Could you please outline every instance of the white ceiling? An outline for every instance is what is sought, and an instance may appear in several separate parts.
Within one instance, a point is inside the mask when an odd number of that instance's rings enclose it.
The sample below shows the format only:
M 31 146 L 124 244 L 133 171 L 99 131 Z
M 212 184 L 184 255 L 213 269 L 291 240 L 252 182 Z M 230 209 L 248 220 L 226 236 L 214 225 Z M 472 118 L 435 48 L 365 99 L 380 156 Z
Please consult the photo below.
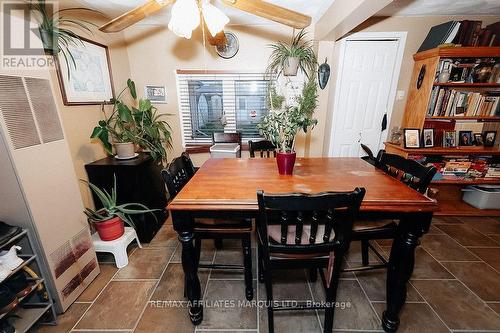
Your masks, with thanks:
M 146 2 L 146 0 L 72 0 L 82 6 L 95 9 L 101 11 L 111 18 L 116 17 Z M 311 16 L 315 20 L 319 19 L 335 0 L 268 0 L 266 1 Z M 223 6 L 218 0 L 211 0 L 215 5 L 223 10 L 231 18 L 230 25 L 242 24 L 249 25 L 269 24 L 269 21 L 244 12 Z M 167 25 L 170 15 L 170 8 L 162 10 L 156 14 L 138 23 L 142 25 Z
M 379 16 L 420 16 L 443 15 L 500 15 L 500 0 L 394 0 L 391 4 L 376 14 Z

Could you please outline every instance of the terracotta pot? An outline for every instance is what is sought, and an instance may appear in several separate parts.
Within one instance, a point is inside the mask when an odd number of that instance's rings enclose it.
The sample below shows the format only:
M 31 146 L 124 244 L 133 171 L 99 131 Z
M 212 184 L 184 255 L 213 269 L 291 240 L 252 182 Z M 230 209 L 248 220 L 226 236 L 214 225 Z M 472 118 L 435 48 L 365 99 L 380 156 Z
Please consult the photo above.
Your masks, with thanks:
M 94 225 L 102 241 L 110 241 L 115 240 L 121 237 L 124 233 L 124 223 L 120 217 L 117 216 L 106 221 L 94 222 Z
M 117 158 L 122 159 L 132 158 L 135 157 L 135 144 L 131 142 L 126 142 L 124 143 L 114 143 L 117 155 Z
M 283 72 L 284 76 L 296 76 L 298 71 L 299 63 L 299 58 L 297 57 L 289 57 L 285 63 L 284 65 Z
M 278 152 L 277 155 L 277 162 L 279 174 L 284 175 L 292 175 L 295 161 L 296 159 L 296 154 L 295 152 L 291 153 L 286 153 Z

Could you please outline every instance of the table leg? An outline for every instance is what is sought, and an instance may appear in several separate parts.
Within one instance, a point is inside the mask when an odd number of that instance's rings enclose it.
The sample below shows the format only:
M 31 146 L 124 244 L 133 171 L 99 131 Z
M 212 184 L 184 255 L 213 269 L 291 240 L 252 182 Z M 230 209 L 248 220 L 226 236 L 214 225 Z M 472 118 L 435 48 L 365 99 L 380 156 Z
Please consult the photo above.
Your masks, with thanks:
M 413 272 L 415 257 L 415 249 L 419 243 L 419 239 L 430 222 L 432 218 L 432 214 L 415 214 L 401 219 L 399 224 L 397 233 L 392 245 L 387 274 L 386 296 L 387 302 L 387 308 L 383 314 L 382 323 L 383 329 L 387 332 L 396 332 L 399 326 L 399 314 L 406 300 L 407 284 Z
M 193 243 L 194 236 L 193 231 L 193 222 L 191 217 L 180 212 L 172 211 L 172 217 L 174 228 L 178 233 L 182 248 L 182 265 L 185 277 L 185 292 L 189 302 L 189 315 L 191 320 L 194 325 L 199 325 L 203 319 L 203 307 L 201 303 L 201 291 L 200 282 L 197 274 L 198 268 L 198 264 L 196 258 L 196 252 Z

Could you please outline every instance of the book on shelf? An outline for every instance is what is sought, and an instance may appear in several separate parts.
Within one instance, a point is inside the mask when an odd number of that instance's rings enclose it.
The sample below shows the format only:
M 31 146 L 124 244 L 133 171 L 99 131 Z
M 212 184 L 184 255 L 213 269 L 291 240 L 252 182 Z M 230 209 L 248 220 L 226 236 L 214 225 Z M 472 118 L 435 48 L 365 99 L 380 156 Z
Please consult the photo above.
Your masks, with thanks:
M 490 91 L 492 92 L 480 92 L 459 90 L 446 87 L 435 86 L 432 93 L 427 116 L 430 117 L 479 117 L 500 116 L 500 92 Z
M 461 24 L 460 21 L 450 21 L 431 27 L 431 28 L 423 42 L 418 50 L 420 52 L 428 50 L 436 47 L 441 44 L 452 43 L 456 38 L 460 29 Z

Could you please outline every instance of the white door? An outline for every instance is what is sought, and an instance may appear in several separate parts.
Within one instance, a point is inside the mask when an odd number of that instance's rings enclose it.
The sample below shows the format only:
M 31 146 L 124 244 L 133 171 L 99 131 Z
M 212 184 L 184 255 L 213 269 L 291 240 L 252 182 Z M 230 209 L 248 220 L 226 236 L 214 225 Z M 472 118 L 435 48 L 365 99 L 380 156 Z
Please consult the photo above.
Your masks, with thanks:
M 386 129 L 382 134 L 382 122 L 389 109 L 389 103 L 394 103 L 391 92 L 398 53 L 398 40 L 347 40 L 345 44 L 343 62 L 338 85 L 337 101 L 333 120 L 329 156 L 356 157 L 364 155 L 360 147 L 360 143 L 364 143 L 376 154 L 379 149 L 383 135 L 387 133 Z

